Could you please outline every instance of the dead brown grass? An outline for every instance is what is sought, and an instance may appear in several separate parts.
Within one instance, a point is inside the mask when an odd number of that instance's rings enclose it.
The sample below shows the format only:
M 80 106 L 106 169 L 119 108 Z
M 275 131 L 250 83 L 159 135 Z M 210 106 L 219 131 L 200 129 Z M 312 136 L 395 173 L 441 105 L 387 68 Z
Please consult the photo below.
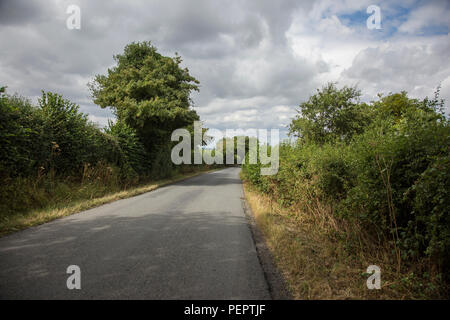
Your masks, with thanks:
M 415 278 L 414 273 L 410 270 L 399 272 L 395 254 L 390 248 L 375 245 L 359 226 L 346 224 L 336 219 L 330 213 L 331 209 L 319 203 L 310 204 L 310 209 L 306 212 L 294 207 L 288 208 L 282 208 L 275 202 L 267 197 L 253 190 L 249 183 L 244 183 L 245 195 L 255 217 L 256 223 L 263 233 L 267 244 L 279 269 L 285 278 L 294 299 L 426 299 L 433 295 L 425 290 L 427 285 L 422 279 Z M 368 276 L 365 271 L 369 265 L 378 265 L 381 269 L 381 290 L 368 290 L 366 283 Z

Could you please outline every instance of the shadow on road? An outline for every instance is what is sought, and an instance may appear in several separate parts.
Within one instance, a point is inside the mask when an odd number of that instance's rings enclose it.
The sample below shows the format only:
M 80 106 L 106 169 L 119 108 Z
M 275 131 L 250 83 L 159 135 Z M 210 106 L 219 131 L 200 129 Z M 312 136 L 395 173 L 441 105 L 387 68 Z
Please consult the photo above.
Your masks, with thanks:
M 70 217 L 23 231 L 0 239 L 0 299 L 129 299 L 250 299 L 262 295 L 252 285 L 258 276 L 253 270 L 256 256 L 252 242 L 246 243 L 248 228 L 245 219 L 225 211 L 213 213 L 172 211 L 159 214 L 144 214 L 137 217 L 109 216 Z M 66 270 L 69 265 L 79 265 L 82 275 L 82 290 L 67 290 L 66 285 L 67 276 Z M 230 183 L 238 183 L 239 179 L 228 179 Z M 183 182 L 189 185 L 196 182 L 188 181 Z

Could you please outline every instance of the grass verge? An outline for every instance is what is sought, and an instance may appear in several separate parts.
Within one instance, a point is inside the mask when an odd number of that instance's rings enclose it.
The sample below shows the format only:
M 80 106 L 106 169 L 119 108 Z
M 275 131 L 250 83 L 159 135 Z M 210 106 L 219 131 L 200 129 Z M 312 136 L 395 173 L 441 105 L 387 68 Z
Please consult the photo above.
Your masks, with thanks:
M 244 181 L 244 190 L 245 196 L 252 210 L 257 225 L 263 234 L 268 247 L 272 254 L 277 267 L 282 274 L 294 299 L 417 299 L 442 298 L 437 292 L 437 287 L 431 279 L 418 278 L 414 269 L 409 268 L 406 272 L 398 273 L 395 260 L 389 248 L 381 248 L 373 246 L 369 243 L 355 240 L 353 244 L 345 234 L 358 231 L 357 226 L 351 226 L 346 230 L 331 218 L 329 214 L 315 215 L 298 211 L 294 208 L 282 208 L 268 197 L 257 192 L 249 183 Z M 381 290 L 369 290 L 366 283 L 369 276 L 366 272 L 368 265 L 378 265 L 381 269 Z
M 214 171 L 219 169 L 214 169 L 208 168 L 193 172 L 179 174 L 169 178 L 151 182 L 138 186 L 130 187 L 124 190 L 117 192 L 111 192 L 99 197 L 80 199 L 73 201 L 62 201 L 56 204 L 51 205 L 41 209 L 36 209 L 8 216 L 0 220 L 0 237 L 21 230 L 37 225 L 41 224 L 66 216 L 118 200 L 127 198 L 152 191 L 162 186 L 180 181 L 200 174 Z M 80 188 L 84 187 L 81 184 Z

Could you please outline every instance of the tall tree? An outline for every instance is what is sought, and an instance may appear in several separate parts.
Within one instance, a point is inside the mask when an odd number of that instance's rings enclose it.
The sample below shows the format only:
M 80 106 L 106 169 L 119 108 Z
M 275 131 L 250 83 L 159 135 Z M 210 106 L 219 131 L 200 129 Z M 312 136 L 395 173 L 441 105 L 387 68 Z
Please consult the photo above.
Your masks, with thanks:
M 329 83 L 320 90 L 318 89 L 316 94 L 312 95 L 308 100 L 300 105 L 299 113 L 292 121 L 289 127 L 290 134 L 315 143 L 323 143 L 334 139 L 349 140 L 354 134 L 362 132 L 368 120 L 368 116 L 366 112 L 367 106 L 359 101 L 360 91 L 353 87 L 345 86 L 339 90 L 333 83 Z
M 148 151 L 156 152 L 155 148 L 160 149 L 166 147 L 170 144 L 170 134 L 174 129 L 188 126 L 200 118 L 192 108 L 190 94 L 193 90 L 198 91 L 198 81 L 190 75 L 188 69 L 180 66 L 182 60 L 180 56 L 168 57 L 161 55 L 150 42 L 133 42 L 125 47 L 123 54 L 114 55 L 116 66 L 108 70 L 107 75 L 97 75 L 94 80 L 89 86 L 95 103 L 103 108 L 110 107 L 120 121 L 124 122 L 131 127 L 135 129 Z

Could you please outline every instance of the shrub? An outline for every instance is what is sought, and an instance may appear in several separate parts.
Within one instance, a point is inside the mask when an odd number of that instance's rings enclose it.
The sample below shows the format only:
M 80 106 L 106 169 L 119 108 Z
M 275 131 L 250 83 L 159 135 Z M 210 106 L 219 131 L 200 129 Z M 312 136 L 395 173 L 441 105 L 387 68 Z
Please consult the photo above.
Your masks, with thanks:
M 124 123 L 120 121 L 114 123 L 110 121 L 105 129 L 106 133 L 115 138 L 120 148 L 122 155 L 120 163 L 125 177 L 136 178 L 139 176 L 145 176 L 149 174 L 149 157 L 142 142 L 139 139 L 135 130 Z
M 448 268 L 449 263 L 450 229 L 449 204 L 450 176 L 449 168 L 450 132 L 447 118 L 443 114 L 443 101 L 436 95 L 434 99 L 410 99 L 405 92 L 391 94 L 369 104 L 358 103 L 358 91 L 347 88 L 339 90 L 330 84 L 301 105 L 301 114 L 294 119 L 290 127 L 292 133 L 302 138 L 294 144 L 280 144 L 280 169 L 275 176 L 260 176 L 258 165 L 243 165 L 243 175 L 260 191 L 270 195 L 281 204 L 311 211 L 313 205 L 326 206 L 342 221 L 353 222 L 360 226 L 381 245 L 386 244 L 395 249 L 397 262 L 406 266 L 422 259 L 429 259 L 434 269 L 442 271 Z M 345 118 L 343 113 L 356 111 L 356 117 Z M 360 115 L 363 109 L 367 115 Z

